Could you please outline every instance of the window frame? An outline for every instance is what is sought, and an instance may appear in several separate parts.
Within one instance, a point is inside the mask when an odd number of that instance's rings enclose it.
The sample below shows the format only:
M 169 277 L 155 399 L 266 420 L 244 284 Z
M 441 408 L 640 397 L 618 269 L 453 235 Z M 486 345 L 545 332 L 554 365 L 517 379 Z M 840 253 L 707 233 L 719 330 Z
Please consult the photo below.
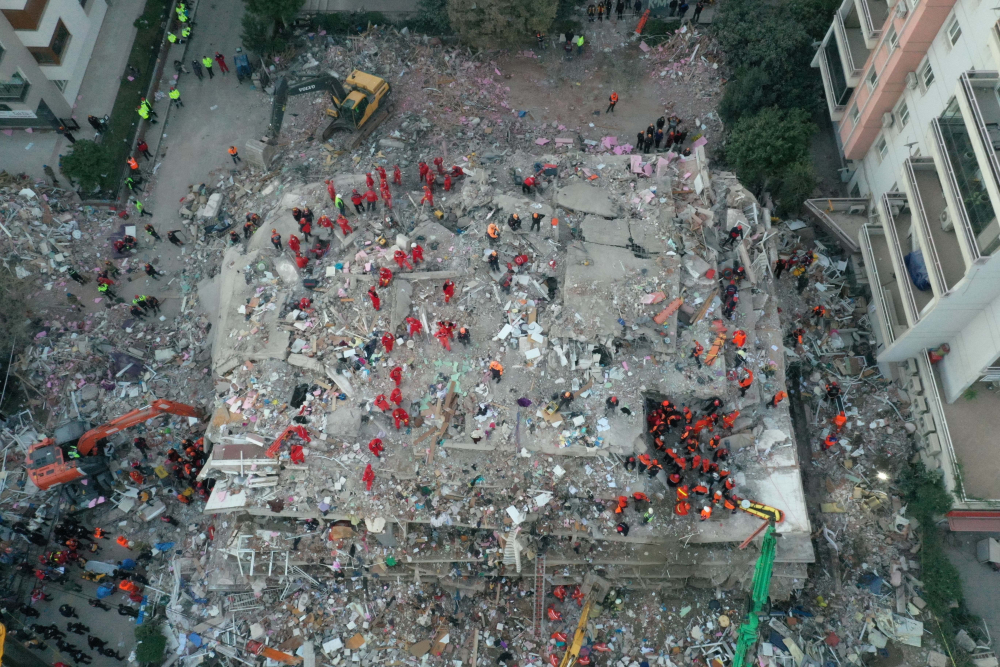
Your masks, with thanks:
M 907 101 L 904 99 L 899 102 L 897 106 L 893 111 L 895 117 L 899 124 L 899 130 L 904 129 L 908 123 L 910 116 L 910 112 Z
M 958 41 L 962 35 L 962 28 L 957 16 L 952 16 L 951 19 L 947 25 L 945 32 L 950 49 L 956 46 Z M 953 29 L 958 31 L 953 36 Z

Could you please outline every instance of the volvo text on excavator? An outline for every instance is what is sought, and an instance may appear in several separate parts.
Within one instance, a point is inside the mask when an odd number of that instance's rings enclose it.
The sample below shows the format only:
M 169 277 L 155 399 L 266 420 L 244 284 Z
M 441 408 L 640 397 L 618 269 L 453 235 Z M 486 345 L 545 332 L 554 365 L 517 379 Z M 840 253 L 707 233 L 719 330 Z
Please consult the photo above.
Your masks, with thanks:
M 147 407 L 135 410 L 98 427 L 87 430 L 90 425 L 83 422 L 71 422 L 56 429 L 54 438 L 47 438 L 29 448 L 26 460 L 26 468 L 30 479 L 42 491 L 59 484 L 65 484 L 85 479 L 93 479 L 95 487 L 110 487 L 111 479 L 103 447 L 109 436 L 165 413 L 202 419 L 202 411 L 190 405 L 159 399 Z M 89 489 L 96 493 L 98 489 Z
M 342 82 L 337 76 L 325 75 L 290 85 L 283 76 L 276 84 L 270 124 L 267 135 L 270 139 L 276 138 L 281 130 L 287 97 L 321 91 L 329 91 L 331 106 L 325 112 L 334 119 L 323 129 L 322 140 L 327 140 L 336 130 L 345 130 L 357 133 L 350 147 L 355 148 L 388 117 L 387 105 L 390 88 L 388 83 L 382 78 L 356 70 Z

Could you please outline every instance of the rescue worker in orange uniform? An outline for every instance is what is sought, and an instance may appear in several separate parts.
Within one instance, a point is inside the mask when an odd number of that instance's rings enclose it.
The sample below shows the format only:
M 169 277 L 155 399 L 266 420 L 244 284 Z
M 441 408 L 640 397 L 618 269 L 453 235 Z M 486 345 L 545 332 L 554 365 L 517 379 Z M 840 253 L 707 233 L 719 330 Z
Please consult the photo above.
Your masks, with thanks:
M 743 378 L 739 380 L 738 385 L 740 389 L 740 397 L 745 397 L 747 391 L 752 385 L 754 376 L 752 370 L 745 368 L 744 370 L 746 374 Z
M 780 402 L 787 397 L 787 393 L 783 391 L 778 391 L 766 405 L 767 408 L 777 407 Z
M 847 418 L 845 412 L 841 411 L 833 418 L 832 422 L 836 429 L 839 434 L 847 422 Z
M 746 333 L 742 330 L 738 330 L 734 333 L 732 341 L 736 346 L 738 348 L 743 348 L 746 344 L 747 338 Z
M 702 367 L 701 357 L 704 352 L 704 347 L 696 340 L 692 349 L 691 356 L 696 362 L 698 369 Z

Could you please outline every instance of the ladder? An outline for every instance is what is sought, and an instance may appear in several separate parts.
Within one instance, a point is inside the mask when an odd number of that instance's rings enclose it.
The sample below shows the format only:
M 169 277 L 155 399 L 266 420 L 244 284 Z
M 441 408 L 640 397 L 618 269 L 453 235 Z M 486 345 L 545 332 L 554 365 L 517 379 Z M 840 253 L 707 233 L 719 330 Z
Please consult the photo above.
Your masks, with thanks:
M 537 638 L 541 638 L 543 634 L 545 590 L 545 581 L 546 557 L 543 553 L 539 553 L 536 557 L 535 566 L 535 578 L 534 605 L 532 629 L 533 633 Z

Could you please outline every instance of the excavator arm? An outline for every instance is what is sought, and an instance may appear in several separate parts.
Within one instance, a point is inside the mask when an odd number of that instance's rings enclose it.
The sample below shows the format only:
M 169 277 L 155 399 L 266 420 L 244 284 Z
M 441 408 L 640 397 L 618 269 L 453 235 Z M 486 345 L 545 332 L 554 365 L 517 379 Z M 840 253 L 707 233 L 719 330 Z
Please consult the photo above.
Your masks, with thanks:
M 272 107 L 271 119 L 267 133 L 268 138 L 276 138 L 280 132 L 288 96 L 292 96 L 320 91 L 330 91 L 337 108 L 345 98 L 347 94 L 339 78 L 330 75 L 325 75 L 290 85 L 285 77 L 279 78 L 275 85 Z
M 148 406 L 128 413 L 96 428 L 90 430 L 80 437 L 77 446 L 79 453 L 84 456 L 89 455 L 94 449 L 99 441 L 113 434 L 162 414 L 167 413 L 202 419 L 204 415 L 200 409 L 189 405 L 162 399 L 158 399 Z

